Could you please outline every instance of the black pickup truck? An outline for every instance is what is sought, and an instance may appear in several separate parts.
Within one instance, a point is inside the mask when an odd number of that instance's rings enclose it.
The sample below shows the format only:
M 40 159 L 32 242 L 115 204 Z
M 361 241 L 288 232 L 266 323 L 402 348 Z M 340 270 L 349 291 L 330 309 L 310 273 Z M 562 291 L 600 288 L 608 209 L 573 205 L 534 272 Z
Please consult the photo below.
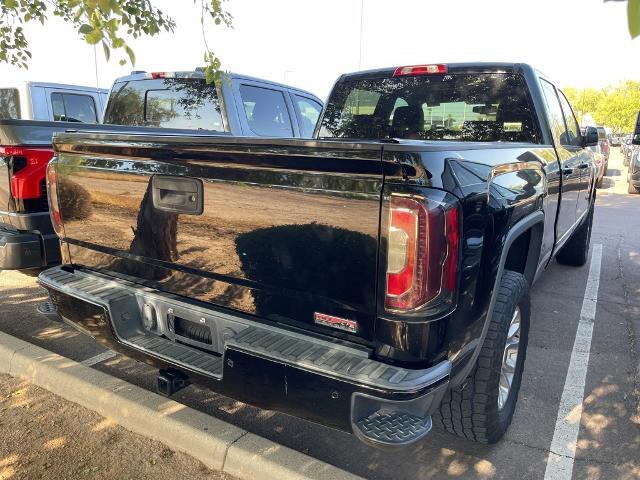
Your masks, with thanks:
M 566 97 L 542 74 L 526 64 L 414 65 L 343 75 L 335 85 L 312 140 L 222 137 L 63 133 L 55 136 L 56 156 L 47 171 L 52 218 L 61 241 L 63 264 L 39 274 L 63 320 L 113 349 L 159 368 L 158 389 L 168 395 L 189 382 L 206 385 L 233 398 L 354 433 L 364 441 L 377 446 L 407 445 L 425 436 L 436 425 L 471 440 L 493 444 L 502 437 L 513 416 L 525 360 L 530 315 L 529 288 L 552 259 L 578 267 L 587 261 L 595 198 L 594 167 L 590 146 L 598 142 L 595 128 L 581 133 Z M 89 201 L 77 192 L 90 191 Z

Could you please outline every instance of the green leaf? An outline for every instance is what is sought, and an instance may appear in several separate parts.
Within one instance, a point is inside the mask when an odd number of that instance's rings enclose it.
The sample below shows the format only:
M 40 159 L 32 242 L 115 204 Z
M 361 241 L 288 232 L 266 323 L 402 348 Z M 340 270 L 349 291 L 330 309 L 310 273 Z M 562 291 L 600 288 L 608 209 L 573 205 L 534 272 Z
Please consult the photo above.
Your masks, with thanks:
M 105 14 L 109 14 L 112 8 L 111 9 L 111 4 L 112 4 L 111 0 L 99 0 L 98 3 L 100 8 Z
M 104 42 L 102 44 L 105 57 L 105 58 L 108 62 L 110 58 L 110 50 L 108 45 Z
M 85 35 L 90 33 L 94 30 L 92 26 L 87 24 L 83 24 L 79 29 L 79 33 Z
M 126 52 L 129 57 L 131 64 L 135 66 L 135 61 L 136 61 L 134 52 L 133 51 L 130 47 L 126 46 L 124 47 Z
M 93 31 L 86 35 L 85 36 L 85 41 L 88 43 L 92 45 L 96 44 L 102 40 L 103 36 L 102 32 L 98 30 L 93 30 Z
M 2 3 L 4 3 L 4 7 L 8 9 L 12 9 L 18 7 L 18 3 L 17 0 L 6 0 Z
M 629 31 L 632 38 L 640 37 L 640 0 L 628 0 L 628 21 Z

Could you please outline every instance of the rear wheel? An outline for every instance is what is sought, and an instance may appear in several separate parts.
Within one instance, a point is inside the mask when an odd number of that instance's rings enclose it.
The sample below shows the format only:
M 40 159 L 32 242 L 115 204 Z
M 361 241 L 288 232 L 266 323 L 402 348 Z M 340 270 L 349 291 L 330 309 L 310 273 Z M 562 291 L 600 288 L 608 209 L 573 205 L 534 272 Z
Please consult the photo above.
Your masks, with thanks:
M 582 266 L 587 262 L 590 244 L 594 207 L 592 202 L 588 213 L 582 221 L 582 222 L 559 252 L 556 258 L 559 264 L 574 266 Z
M 435 424 L 449 432 L 467 439 L 484 443 L 495 443 L 501 439 L 511 422 L 514 413 L 525 361 L 530 317 L 530 304 L 528 283 L 522 274 L 511 271 L 505 271 L 501 280 L 488 331 L 472 374 L 462 386 L 452 388 L 446 393 L 438 412 L 434 417 Z
M 634 194 L 638 193 L 638 189 L 635 187 L 631 181 L 629 181 L 628 184 L 628 193 L 630 194 Z

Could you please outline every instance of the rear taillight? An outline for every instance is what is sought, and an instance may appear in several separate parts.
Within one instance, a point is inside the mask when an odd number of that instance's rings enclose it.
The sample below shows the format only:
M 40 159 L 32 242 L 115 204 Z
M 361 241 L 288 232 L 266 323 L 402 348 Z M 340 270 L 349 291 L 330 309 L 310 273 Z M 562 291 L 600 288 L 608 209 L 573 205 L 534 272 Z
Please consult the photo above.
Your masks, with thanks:
M 442 74 L 447 73 L 447 66 L 443 64 L 429 64 L 427 65 L 417 65 L 409 66 L 397 67 L 394 72 L 394 77 L 403 76 L 430 75 L 428 74 Z
M 8 146 L 6 147 L 0 147 L 0 155 L 10 158 L 11 174 L 11 195 L 16 199 L 36 199 L 41 197 L 41 182 L 44 178 L 44 171 L 48 161 L 53 157 L 53 151 L 47 148 L 13 147 Z
M 390 201 L 385 301 L 385 308 L 389 311 L 401 312 L 414 310 L 432 303 L 452 299 L 456 289 L 457 277 L 459 230 L 459 214 L 455 205 L 421 197 L 398 195 L 392 194 Z
M 55 159 L 54 159 L 48 163 L 46 170 L 46 182 L 49 205 L 50 216 L 54 230 L 58 236 L 58 237 L 63 238 L 64 232 L 58 199 L 58 189 L 56 168 Z

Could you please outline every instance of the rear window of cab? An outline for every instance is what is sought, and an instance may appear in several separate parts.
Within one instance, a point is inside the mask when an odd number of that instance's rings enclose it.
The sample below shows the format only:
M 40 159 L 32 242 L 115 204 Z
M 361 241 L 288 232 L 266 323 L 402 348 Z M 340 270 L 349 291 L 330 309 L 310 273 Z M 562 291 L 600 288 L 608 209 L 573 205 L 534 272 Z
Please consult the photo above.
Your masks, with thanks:
M 524 78 L 518 74 L 506 73 L 446 73 L 442 74 L 377 78 L 345 79 L 337 85 L 332 94 L 320 130 L 320 138 L 382 139 L 393 138 L 423 140 L 452 140 L 485 142 L 494 141 L 539 143 L 539 135 L 532 104 Z
M 2 88 L 0 91 L 0 118 L 7 119 L 21 119 L 19 89 L 11 88 Z
M 204 79 L 180 78 L 167 78 L 163 79 L 149 79 L 118 82 L 112 88 L 103 123 L 133 126 L 203 130 L 224 131 L 222 115 L 215 85 L 207 84 Z

